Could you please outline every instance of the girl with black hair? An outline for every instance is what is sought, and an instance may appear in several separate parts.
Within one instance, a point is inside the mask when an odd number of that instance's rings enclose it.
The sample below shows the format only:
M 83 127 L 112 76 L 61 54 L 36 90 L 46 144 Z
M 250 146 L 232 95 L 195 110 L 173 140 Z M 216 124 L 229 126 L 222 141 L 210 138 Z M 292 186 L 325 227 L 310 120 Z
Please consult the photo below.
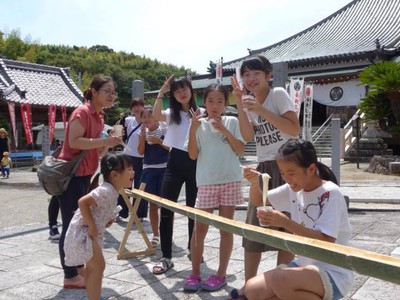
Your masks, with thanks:
M 272 65 L 267 58 L 261 55 L 254 55 L 245 59 L 240 68 L 240 75 L 243 81 L 243 88 L 235 76 L 231 77 L 231 81 L 237 107 L 241 133 L 246 142 L 255 140 L 257 155 L 257 170 L 262 173 L 268 173 L 272 178 L 269 182 L 269 189 L 282 185 L 284 182 L 279 173 L 275 158 L 279 147 L 290 138 L 297 137 L 300 127 L 293 103 L 285 89 L 278 87 L 270 88 L 269 83 L 272 77 Z M 245 281 L 255 276 L 258 272 L 262 252 L 269 251 L 278 251 L 277 264 L 290 262 L 294 256 L 290 253 L 276 248 L 243 238 L 245 274 Z M 253 204 L 251 189 L 258 189 L 258 186 L 250 186 L 250 199 L 247 214 L 246 223 L 258 226 L 260 225 L 256 216 L 256 208 Z M 231 290 L 231 299 L 243 298 L 243 288 Z
M 86 264 L 84 275 L 88 299 L 100 299 L 102 280 L 103 274 L 105 267 L 105 261 L 102 252 L 102 246 L 105 228 L 111 226 L 116 214 L 118 191 L 127 186 L 131 186 L 134 176 L 133 167 L 129 156 L 122 154 L 108 154 L 102 158 L 100 165 L 100 172 L 103 176 L 104 182 L 100 185 L 78 200 L 78 209 L 75 213 L 70 223 L 65 239 L 65 264 L 69 266 L 73 266 Z M 99 174 L 92 180 L 98 183 Z
M 184 145 L 192 115 L 191 112 L 200 115 L 204 113 L 204 109 L 199 109 L 196 103 L 194 96 L 193 88 L 190 81 L 186 78 L 174 80 L 174 76 L 172 74 L 165 82 L 160 90 L 155 103 L 153 113 L 156 120 L 166 122 L 168 129 L 163 144 L 171 148 L 168 159 L 167 166 L 164 175 L 161 192 L 161 197 L 177 202 L 182 186 L 185 182 L 186 200 L 186 206 L 194 207 L 197 195 L 196 176 L 196 160 L 192 160 L 185 149 Z M 162 207 L 160 213 L 160 228 L 161 248 L 163 256 L 158 264 L 153 267 L 153 274 L 163 274 L 175 265 L 171 262 L 172 254 L 173 222 L 174 218 L 174 212 Z M 190 243 L 194 226 L 194 221 L 188 218 L 188 249 L 190 249 Z M 165 110 L 162 109 L 162 102 L 164 94 L 169 91 L 169 108 Z M 188 257 L 191 257 L 189 252 Z
M 349 222 L 346 202 L 338 186 L 337 181 L 332 171 L 325 165 L 318 161 L 316 151 L 311 142 L 300 139 L 290 139 L 280 147 L 277 157 L 277 164 L 286 184 L 269 191 L 266 203 L 271 205 L 276 209 L 265 211 L 258 211 L 257 215 L 261 223 L 271 226 L 279 226 L 293 234 L 338 244 L 347 245 L 351 235 L 351 227 Z M 248 299 L 340 299 L 348 293 L 352 286 L 354 279 L 353 271 L 299 255 L 296 255 L 294 260 L 286 265 L 281 265 L 274 269 L 248 280 L 245 287 L 245 294 Z M 244 176 L 254 184 L 258 184 L 258 176 L 247 167 L 244 172 Z M 287 217 L 282 211 L 290 211 L 291 217 Z M 262 201 L 255 204 L 262 205 Z

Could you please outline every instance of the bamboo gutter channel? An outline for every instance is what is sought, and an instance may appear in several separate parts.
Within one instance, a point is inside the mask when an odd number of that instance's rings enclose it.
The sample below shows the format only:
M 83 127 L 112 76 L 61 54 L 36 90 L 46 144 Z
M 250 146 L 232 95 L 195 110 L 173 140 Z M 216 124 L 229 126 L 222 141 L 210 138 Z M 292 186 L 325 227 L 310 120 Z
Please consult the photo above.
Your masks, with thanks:
M 400 284 L 400 258 L 393 257 L 369 251 L 308 238 L 302 237 L 287 233 L 251 225 L 212 214 L 171 201 L 140 190 L 135 189 L 133 190 L 124 190 L 129 196 L 136 195 L 148 201 L 190 218 L 196 221 L 208 224 L 218 229 L 242 236 L 248 239 L 289 251 L 293 253 L 301 255 L 345 268 L 352 270 L 360 274 L 370 276 L 397 284 Z

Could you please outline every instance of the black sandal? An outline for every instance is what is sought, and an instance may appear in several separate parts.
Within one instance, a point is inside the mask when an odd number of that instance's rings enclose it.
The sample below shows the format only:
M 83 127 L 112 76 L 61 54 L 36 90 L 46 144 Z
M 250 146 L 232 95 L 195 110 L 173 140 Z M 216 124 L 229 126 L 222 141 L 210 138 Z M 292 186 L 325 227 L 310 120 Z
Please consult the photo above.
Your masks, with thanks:
M 174 267 L 173 261 L 172 263 L 171 260 L 163 257 L 159 260 L 161 261 L 154 266 L 153 267 L 153 274 L 158 275 L 163 274 L 170 269 Z

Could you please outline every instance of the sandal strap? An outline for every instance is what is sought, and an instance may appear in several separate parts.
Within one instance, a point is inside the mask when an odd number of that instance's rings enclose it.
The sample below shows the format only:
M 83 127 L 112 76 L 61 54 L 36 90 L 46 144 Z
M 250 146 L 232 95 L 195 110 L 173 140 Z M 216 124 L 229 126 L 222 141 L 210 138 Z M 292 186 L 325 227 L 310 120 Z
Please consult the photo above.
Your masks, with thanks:
M 208 279 L 207 279 L 205 283 L 207 283 L 212 286 L 216 286 L 221 284 L 225 282 L 226 281 L 226 277 L 225 276 L 223 277 L 219 277 L 216 275 L 210 275 Z
M 157 246 L 160 242 L 160 238 L 157 236 L 153 236 L 151 240 L 152 245 L 153 244 L 157 244 Z
M 166 258 L 161 258 L 159 262 L 155 265 L 158 267 L 159 267 L 164 271 L 165 271 L 171 268 L 172 267 L 172 263 L 170 259 Z
M 191 284 L 191 285 L 200 283 L 201 282 L 201 278 L 200 276 L 195 274 L 192 274 L 188 276 L 185 279 L 185 284 Z
M 154 274 L 158 275 L 163 274 L 170 269 L 174 267 L 172 260 L 164 257 L 160 259 L 160 260 L 157 264 L 153 266 L 153 274 Z

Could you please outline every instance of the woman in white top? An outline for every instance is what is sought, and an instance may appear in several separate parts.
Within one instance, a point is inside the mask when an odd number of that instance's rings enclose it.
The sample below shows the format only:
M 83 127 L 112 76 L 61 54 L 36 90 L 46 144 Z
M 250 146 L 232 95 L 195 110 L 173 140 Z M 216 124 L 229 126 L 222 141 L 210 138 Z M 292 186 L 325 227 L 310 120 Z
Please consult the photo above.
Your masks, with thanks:
M 192 116 L 190 110 L 199 114 L 203 113 L 203 109 L 198 110 L 194 96 L 193 88 L 190 81 L 186 78 L 175 80 L 172 74 L 165 82 L 160 90 L 155 103 L 153 112 L 155 117 L 158 121 L 166 122 L 168 127 L 164 142 L 165 145 L 171 148 L 168 159 L 167 168 L 164 175 L 161 193 L 161 197 L 176 202 L 178 198 L 183 184 L 185 183 L 186 201 L 187 206 L 194 207 L 197 195 L 196 176 L 196 160 L 192 160 L 189 156 L 187 150 L 183 149 L 190 122 Z M 172 255 L 172 245 L 174 213 L 166 208 L 161 208 L 160 217 L 160 228 L 161 248 L 163 256 L 158 264 L 153 267 L 153 274 L 162 274 L 174 266 L 171 261 Z M 162 101 L 164 94 L 170 89 L 169 104 L 169 108 L 162 111 Z M 189 218 L 188 225 L 188 249 L 190 249 L 190 242 L 194 226 L 194 221 Z
M 126 136 L 125 143 L 128 145 L 124 149 L 123 153 L 130 156 L 135 174 L 133 188 L 138 189 L 140 185 L 140 180 L 143 168 L 143 155 L 139 154 L 137 150 L 139 142 L 139 134 L 138 134 L 141 130 L 141 123 L 142 125 L 141 115 L 144 108 L 144 99 L 136 97 L 131 100 L 130 104 L 130 108 L 132 115 L 127 117 L 123 119 L 124 120 L 125 138 Z M 118 198 L 118 205 L 122 207 L 122 209 L 119 213 L 119 216 L 123 218 L 128 218 L 129 214 L 129 210 L 121 194 Z M 136 214 L 141 219 L 147 217 L 147 201 L 141 201 Z M 125 188 L 132 188 L 131 186 Z

